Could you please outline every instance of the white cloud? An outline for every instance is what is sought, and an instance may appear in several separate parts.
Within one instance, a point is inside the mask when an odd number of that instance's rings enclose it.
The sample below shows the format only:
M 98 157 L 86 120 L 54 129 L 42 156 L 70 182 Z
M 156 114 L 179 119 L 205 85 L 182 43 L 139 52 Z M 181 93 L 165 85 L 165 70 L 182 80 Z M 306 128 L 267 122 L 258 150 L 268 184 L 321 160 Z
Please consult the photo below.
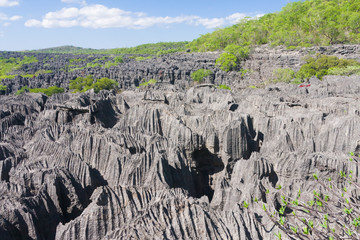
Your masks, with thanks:
M 17 16 L 13 16 L 8 19 L 11 21 L 17 21 L 23 18 L 21 17 L 23 16 L 19 16 L 15 15 Z
M 54 12 L 48 12 L 41 20 L 31 19 L 25 22 L 25 26 L 30 27 L 59 28 L 69 27 L 100 28 L 117 28 L 140 29 L 156 26 L 167 26 L 173 24 L 177 24 L 184 23 L 189 25 L 202 26 L 209 28 L 214 28 L 223 26 L 229 24 L 233 24 L 246 16 L 244 13 L 235 13 L 229 16 L 222 18 L 204 18 L 197 16 L 180 16 L 172 17 L 168 16 L 164 17 L 148 16 L 144 13 L 140 12 L 131 12 L 116 8 L 109 8 L 103 5 L 98 4 L 96 5 L 86 5 L 80 8 L 72 7 L 67 7 Z M 77 0 L 62 0 L 62 2 L 80 2 Z
M 61 0 L 61 2 L 66 3 L 72 3 L 86 5 L 86 1 L 84 0 Z
M 202 25 L 206 28 L 215 28 L 220 27 L 226 24 L 226 18 L 210 18 L 212 19 L 206 18 L 200 18 L 196 20 L 196 25 Z
M 21 16 L 15 16 L 9 17 L 5 14 L 4 13 L 0 13 L 0 22 L 4 21 L 4 23 L 2 23 L 2 26 L 6 27 L 10 25 L 11 23 L 8 21 L 17 21 L 21 19 L 23 17 Z
M 19 1 L 9 0 L 0 0 L 0 7 L 10 7 L 19 5 Z
M 235 24 L 239 22 L 239 20 L 243 19 L 247 16 L 245 14 L 241 13 L 235 13 L 227 17 L 226 18 L 227 21 L 232 24 Z

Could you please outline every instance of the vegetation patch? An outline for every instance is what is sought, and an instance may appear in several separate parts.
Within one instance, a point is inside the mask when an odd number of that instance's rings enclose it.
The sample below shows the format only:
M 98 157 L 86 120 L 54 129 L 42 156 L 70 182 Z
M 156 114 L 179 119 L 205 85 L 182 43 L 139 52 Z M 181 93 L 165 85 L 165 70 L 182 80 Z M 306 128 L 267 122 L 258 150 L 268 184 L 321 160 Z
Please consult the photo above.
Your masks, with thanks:
M 115 89 L 118 85 L 118 83 L 114 80 L 107 78 L 102 78 L 95 81 L 91 75 L 89 75 L 85 77 L 78 77 L 74 80 L 70 80 L 69 87 L 70 90 L 73 90 L 73 93 L 80 92 L 86 92 L 87 90 L 94 89 L 95 93 L 97 93 L 102 90 L 108 90 Z
M 223 50 L 228 46 L 233 44 L 241 46 L 252 46 L 264 44 L 270 44 L 273 46 L 284 45 L 291 49 L 316 45 L 347 44 L 356 44 L 360 43 L 360 0 L 329 0 L 325 1 L 313 0 L 306 1 L 298 1 L 289 3 L 278 12 L 267 14 L 259 18 L 245 18 L 237 24 L 201 36 L 187 45 L 192 51 L 210 51 Z
M 274 78 L 272 82 L 275 83 L 282 82 L 286 83 L 290 83 L 295 79 L 296 75 L 295 71 L 289 68 L 278 68 L 273 71 L 273 74 Z
M 152 59 L 152 56 L 144 57 L 142 56 L 138 56 L 140 57 L 135 57 L 135 60 L 138 61 L 142 61 L 150 59 Z
M 30 88 L 26 86 L 23 87 L 15 93 L 15 95 L 19 95 L 25 92 L 36 93 L 43 93 L 47 95 L 48 96 L 52 96 L 53 94 L 62 93 L 64 92 L 64 88 L 61 88 L 56 86 L 52 86 L 48 88 Z
M 1 85 L 0 83 L 0 92 L 3 92 L 7 90 L 7 86 L 5 85 Z
M 227 85 L 223 84 L 220 85 L 216 88 L 226 90 L 231 90 L 231 87 Z
M 187 49 L 186 45 L 190 42 L 184 41 L 182 42 L 163 42 L 147 44 L 143 44 L 135 47 L 126 48 L 104 49 L 97 49 L 83 48 L 71 46 L 65 46 L 53 48 L 44 49 L 31 51 L 29 52 L 52 53 L 59 53 L 82 54 L 113 54 L 117 55 L 132 54 L 142 54 L 157 55 L 173 53 L 178 52 L 183 52 Z
M 21 76 L 25 78 L 37 77 L 42 74 L 52 73 L 52 70 L 42 70 L 44 69 L 36 71 L 34 74 L 22 74 Z
M 246 46 L 240 46 L 232 44 L 228 45 L 225 49 L 226 52 L 222 53 L 218 59 L 216 59 L 216 66 L 220 67 L 220 69 L 227 72 L 236 69 L 236 68 L 240 62 L 248 58 L 250 50 L 250 48 Z
M 329 69 L 334 69 L 339 73 L 339 69 L 345 69 L 348 67 L 359 67 L 360 63 L 355 60 L 339 59 L 338 57 L 334 56 L 330 56 L 318 54 L 315 58 L 311 57 L 307 57 L 305 60 L 306 63 L 301 66 L 300 70 L 296 73 L 296 78 L 306 80 L 314 76 L 321 80 L 325 75 L 329 75 Z
M 96 63 L 92 62 L 91 63 L 87 63 L 86 67 L 89 68 L 101 68 L 102 66 L 102 64 L 100 63 L 94 62 Z
M 356 75 L 360 75 L 360 66 L 358 65 L 354 66 L 347 66 L 342 68 L 340 67 L 335 67 L 328 69 L 328 75 L 340 75 L 345 76 Z
M 214 73 L 210 70 L 206 69 L 199 69 L 195 71 L 196 72 L 191 73 L 191 78 L 195 81 L 199 83 L 201 83 L 205 77 L 209 76 L 210 75 Z
M 355 74 L 360 74 L 360 63 L 355 60 L 340 59 L 335 56 L 330 56 L 318 54 L 314 57 L 309 56 L 305 58 L 305 64 L 302 65 L 298 72 L 294 72 L 294 70 L 287 68 L 278 68 L 273 71 L 273 80 L 270 82 L 276 83 L 280 82 L 289 83 L 299 84 L 304 81 L 306 81 L 312 77 L 316 77 L 321 80 L 324 76 L 329 75 L 338 75 L 347 76 Z
M 157 81 L 156 79 L 150 79 L 149 81 L 145 82 L 139 84 L 139 86 L 143 86 L 154 85 L 158 82 Z
M 8 58 L 0 58 L 0 79 L 3 79 L 8 78 L 12 79 L 16 76 L 13 74 L 14 75 L 9 74 L 14 71 L 19 70 L 23 65 L 33 63 L 38 62 L 38 59 L 36 57 L 32 56 L 28 57 L 29 56 L 25 56 L 22 58 L 16 58 L 12 57 Z
M 226 72 L 230 71 L 236 68 L 237 66 L 237 58 L 233 54 L 225 53 L 227 52 L 223 53 L 222 53 L 218 59 L 216 59 L 216 66 L 219 66 L 221 70 L 222 70 Z
M 360 212 L 358 207 L 359 199 L 355 197 L 353 193 L 359 190 L 358 179 L 355 172 L 351 170 L 339 170 L 336 179 L 329 178 L 327 173 L 312 173 L 312 179 L 316 182 L 318 187 L 304 194 L 302 189 L 298 190 L 297 194 L 289 197 L 280 184 L 273 190 L 279 197 L 279 206 L 276 206 L 267 198 L 272 194 L 269 189 L 266 192 L 266 199 L 265 203 L 261 203 L 257 198 L 252 199 L 251 204 L 245 201 L 243 203 L 243 209 L 250 209 L 252 204 L 260 204 L 266 216 L 279 230 L 273 234 L 279 239 L 284 239 L 282 234 L 286 235 L 289 239 L 328 239 L 332 240 L 339 239 L 359 239 L 360 216 Z M 360 156 L 355 156 L 354 152 L 349 153 L 348 162 L 354 164 L 355 169 L 359 163 Z M 326 171 L 332 171 L 336 172 L 336 169 L 330 169 Z

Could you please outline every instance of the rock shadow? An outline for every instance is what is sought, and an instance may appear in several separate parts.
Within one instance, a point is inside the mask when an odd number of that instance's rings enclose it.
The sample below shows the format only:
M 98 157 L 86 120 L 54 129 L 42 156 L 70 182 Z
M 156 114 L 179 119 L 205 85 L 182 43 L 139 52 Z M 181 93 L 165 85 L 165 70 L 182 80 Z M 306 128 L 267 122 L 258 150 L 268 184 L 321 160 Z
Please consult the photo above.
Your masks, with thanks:
M 194 197 L 199 198 L 203 196 L 207 196 L 210 202 L 212 200 L 214 192 L 214 186 L 213 175 L 223 170 L 224 168 L 224 164 L 221 159 L 217 155 L 210 153 L 208 149 L 202 148 L 203 149 L 195 150 L 192 155 L 193 164 L 191 168 L 191 173 L 194 186 Z

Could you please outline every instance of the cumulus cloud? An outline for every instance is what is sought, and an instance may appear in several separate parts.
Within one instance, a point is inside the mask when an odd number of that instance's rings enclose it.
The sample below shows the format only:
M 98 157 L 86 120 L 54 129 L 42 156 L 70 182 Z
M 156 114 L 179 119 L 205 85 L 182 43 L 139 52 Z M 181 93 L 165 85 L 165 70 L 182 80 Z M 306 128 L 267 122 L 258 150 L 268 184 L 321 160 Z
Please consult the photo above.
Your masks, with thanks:
M 19 1 L 7 0 L 0 0 L 0 7 L 10 7 L 19 5 Z
M 72 3 L 86 5 L 86 1 L 84 0 L 61 0 L 61 2 L 66 3 Z
M 67 7 L 57 11 L 47 13 L 41 20 L 35 19 L 31 19 L 25 22 L 25 26 L 30 27 L 59 28 L 69 27 L 100 28 L 117 28 L 140 29 L 156 26 L 167 26 L 173 24 L 178 24 L 183 23 L 197 26 L 201 25 L 207 28 L 214 28 L 223 26 L 229 24 L 233 24 L 246 16 L 244 13 L 236 13 L 223 18 L 202 18 L 198 16 L 180 16 L 172 17 L 168 16 L 164 17 L 148 16 L 144 13 L 140 12 L 131 12 L 116 8 L 109 8 L 103 5 L 98 4 L 96 5 L 86 5 L 80 8 L 72 7 Z M 64 2 L 80 2 L 75 0 L 61 0 Z
M 17 21 L 23 18 L 22 17 L 22 16 L 15 15 L 17 16 L 13 16 L 8 19 L 11 21 Z
M 5 22 L 1 24 L 6 27 L 10 25 L 10 22 L 17 21 L 21 19 L 23 17 L 21 16 L 13 16 L 9 17 L 5 14 L 4 13 L 0 13 L 0 22 L 4 22 L 3 21 Z

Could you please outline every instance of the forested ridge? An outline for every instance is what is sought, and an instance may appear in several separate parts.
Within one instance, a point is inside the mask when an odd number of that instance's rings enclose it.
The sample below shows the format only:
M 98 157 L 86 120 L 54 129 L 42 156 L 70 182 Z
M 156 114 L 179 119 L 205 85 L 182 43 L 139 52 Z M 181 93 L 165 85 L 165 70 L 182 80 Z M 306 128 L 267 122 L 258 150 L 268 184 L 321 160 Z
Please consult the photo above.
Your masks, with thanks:
M 360 0 L 308 0 L 292 2 L 283 7 L 281 11 L 267 14 L 259 18 L 247 18 L 243 19 L 237 24 L 227 27 L 218 29 L 210 33 L 205 34 L 190 42 L 164 42 L 144 44 L 135 47 L 104 49 L 95 49 L 66 46 L 36 50 L 30 52 L 55 53 L 92 54 L 145 54 L 158 55 L 179 52 L 183 52 L 187 49 L 196 52 L 223 50 L 229 45 L 252 46 L 266 44 L 273 46 L 285 45 L 290 48 L 303 47 L 318 45 L 347 44 L 355 44 L 360 43 Z
M 189 43 L 185 41 L 183 42 L 166 42 L 152 43 L 144 44 L 133 47 L 120 48 L 106 49 L 97 49 L 85 48 L 70 46 L 63 46 L 51 48 L 42 49 L 29 51 L 29 52 L 40 53 L 58 53 L 81 54 L 143 54 L 158 55 L 167 54 L 171 53 L 185 51 L 186 49 L 186 45 Z
M 251 46 L 265 44 L 271 44 L 272 46 L 283 45 L 290 47 L 307 47 L 315 45 L 321 45 L 344 44 L 349 43 L 356 44 L 360 42 L 360 0 L 309 0 L 289 3 L 279 12 L 267 14 L 259 18 L 255 19 L 248 18 L 241 20 L 238 24 L 203 35 L 187 45 L 193 51 L 212 51 L 225 49 L 229 45 L 234 44 L 242 46 Z

